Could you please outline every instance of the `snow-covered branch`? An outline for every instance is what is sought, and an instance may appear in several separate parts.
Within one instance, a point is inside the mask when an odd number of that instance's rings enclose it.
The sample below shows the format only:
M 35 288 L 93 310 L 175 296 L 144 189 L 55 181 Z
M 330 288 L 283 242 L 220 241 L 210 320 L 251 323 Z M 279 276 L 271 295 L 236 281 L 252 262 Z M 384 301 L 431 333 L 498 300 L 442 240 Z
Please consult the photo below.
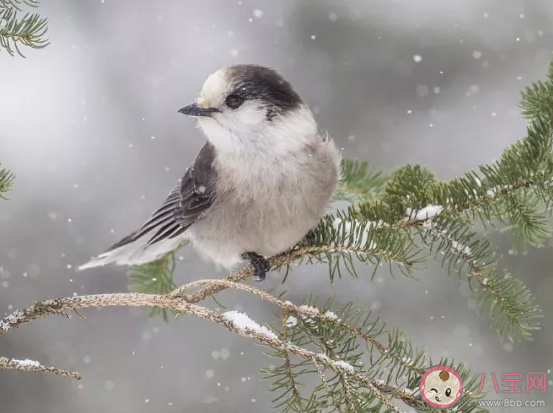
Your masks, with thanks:
M 0 357 L 0 369 L 13 370 L 27 371 L 34 372 L 46 372 L 61 376 L 70 377 L 79 380 L 81 379 L 81 375 L 78 373 L 60 369 L 53 367 L 45 366 L 41 364 L 37 361 L 26 359 L 25 360 L 9 359 L 5 357 Z
M 217 312 L 196 304 L 185 301 L 175 289 L 175 293 L 159 294 L 124 293 L 88 295 L 41 301 L 26 309 L 15 311 L 0 321 L 0 335 L 31 321 L 53 315 L 70 316 L 70 311 L 84 308 L 118 306 L 167 308 L 178 313 L 184 313 L 208 320 L 244 337 L 254 339 L 274 349 L 288 353 L 317 364 L 319 369 L 322 365 L 349 379 L 368 390 L 385 405 L 395 409 L 392 399 L 399 399 L 407 403 L 415 404 L 420 402 L 413 395 L 396 387 L 383 388 L 381 383 L 364 375 L 353 366 L 345 361 L 333 359 L 322 353 L 305 349 L 279 337 L 275 332 L 251 319 L 247 314 L 235 311 Z M 315 308 L 303 305 L 297 306 L 288 301 L 284 302 L 261 290 L 228 279 L 224 280 L 204 280 L 193 282 L 179 289 L 181 292 L 196 286 L 212 284 L 211 289 L 235 288 L 251 293 L 279 306 L 285 311 L 293 311 L 304 317 L 310 317 L 337 324 L 345 324 L 332 312 L 321 313 Z M 80 379 L 80 374 L 51 367 L 46 367 L 35 361 L 0 358 L 0 368 L 17 370 L 50 372 L 59 375 Z

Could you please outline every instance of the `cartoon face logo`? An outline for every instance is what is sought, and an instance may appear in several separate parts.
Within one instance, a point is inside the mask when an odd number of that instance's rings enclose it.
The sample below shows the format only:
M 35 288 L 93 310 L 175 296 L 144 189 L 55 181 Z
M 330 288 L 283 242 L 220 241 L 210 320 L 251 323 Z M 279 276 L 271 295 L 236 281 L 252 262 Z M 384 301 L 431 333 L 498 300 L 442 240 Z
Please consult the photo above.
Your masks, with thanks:
M 458 373 L 454 370 L 446 366 L 437 366 L 428 370 L 421 379 L 420 388 L 420 393 L 424 401 L 431 406 L 438 408 L 445 408 L 450 407 L 456 403 L 461 398 L 462 392 L 462 382 Z

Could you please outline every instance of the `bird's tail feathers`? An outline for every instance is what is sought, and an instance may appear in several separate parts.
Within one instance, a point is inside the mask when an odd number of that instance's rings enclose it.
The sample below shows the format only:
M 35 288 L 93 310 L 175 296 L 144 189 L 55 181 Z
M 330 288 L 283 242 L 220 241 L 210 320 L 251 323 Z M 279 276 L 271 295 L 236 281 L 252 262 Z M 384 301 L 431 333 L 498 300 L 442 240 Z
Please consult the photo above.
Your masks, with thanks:
M 155 243 L 148 245 L 148 237 L 142 237 L 119 246 L 116 244 L 115 248 L 109 250 L 101 254 L 84 264 L 78 267 L 78 271 L 96 267 L 104 266 L 113 263 L 117 265 L 121 265 L 132 266 L 144 264 L 153 261 L 174 250 L 179 247 L 185 238 L 181 235 L 174 238 L 168 238 Z

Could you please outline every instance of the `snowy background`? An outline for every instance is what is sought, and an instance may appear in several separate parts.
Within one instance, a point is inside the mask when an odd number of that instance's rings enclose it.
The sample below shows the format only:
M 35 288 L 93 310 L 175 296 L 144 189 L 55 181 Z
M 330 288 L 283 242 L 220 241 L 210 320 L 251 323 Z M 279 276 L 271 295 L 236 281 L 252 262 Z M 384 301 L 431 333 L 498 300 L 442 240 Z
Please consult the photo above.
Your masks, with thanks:
M 0 209 L 0 312 L 4 314 L 42 299 L 79 294 L 126 291 L 128 279 L 124 268 L 107 268 L 76 273 L 74 268 L 134 229 L 157 207 L 205 142 L 193 122 L 176 111 L 192 101 L 209 72 L 234 63 L 260 63 L 279 69 L 312 107 L 318 119 L 344 149 L 344 154 L 369 160 L 376 168 L 389 171 L 407 162 L 423 163 L 445 180 L 493 159 L 507 146 L 523 136 L 526 127 L 516 108 L 521 87 L 544 75 L 553 44 L 553 6 L 549 0 L 380 1 L 374 0 L 300 2 L 296 1 L 79 1 L 47 2 L 39 10 L 50 19 L 50 47 L 41 51 L 26 50 L 27 59 L 11 58 L 1 51 L 0 160 L 17 174 L 16 188 Z M 2 413 L 191 412 L 269 412 L 271 395 L 257 370 L 271 363 L 258 346 L 215 325 L 188 317 L 165 324 L 159 319 L 148 319 L 146 309 L 83 310 L 87 320 L 51 318 L 33 323 L 0 338 L 0 355 L 31 359 L 84 373 L 83 382 L 42 374 L 0 371 L 0 409 Z M 450 354 L 485 373 L 489 386 L 492 373 L 543 371 L 553 368 L 553 317 L 546 318 L 534 341 L 515 345 L 501 342 L 485 322 L 480 320 L 464 285 L 432 264 L 416 281 L 393 280 L 385 269 L 370 283 L 370 268 L 359 267 L 360 279 L 345 278 L 330 287 L 325 266 L 298 268 L 282 288 L 279 274 L 271 275 L 263 288 L 288 289 L 288 299 L 298 304 L 306 294 L 338 295 L 340 303 L 354 300 L 409 334 L 435 358 Z M 553 254 L 547 249 L 533 250 L 526 256 L 510 256 L 508 239 L 499 235 L 494 239 L 505 254 L 504 264 L 527 282 L 548 315 L 553 315 Z M 271 322 L 274 308 L 235 291 L 220 296 L 227 306 L 248 312 L 257 322 Z M 189 248 L 177 270 L 178 282 L 222 275 L 200 261 Z M 520 395 L 553 403 L 551 388 L 544 394 Z M 490 398 L 504 398 L 491 388 Z

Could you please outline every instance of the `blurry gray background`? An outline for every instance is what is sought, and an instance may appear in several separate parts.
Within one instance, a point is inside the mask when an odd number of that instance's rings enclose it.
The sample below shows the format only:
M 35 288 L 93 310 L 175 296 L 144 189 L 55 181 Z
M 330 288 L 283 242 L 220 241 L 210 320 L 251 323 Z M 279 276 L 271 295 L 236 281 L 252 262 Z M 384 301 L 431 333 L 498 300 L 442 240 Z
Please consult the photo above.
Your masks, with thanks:
M 388 172 L 407 162 L 423 163 L 445 180 L 498 157 L 504 148 L 524 135 L 525 124 L 516 108 L 521 87 L 543 76 L 553 47 L 553 6 L 550 1 L 480 0 L 448 1 L 369 0 L 341 1 L 131 1 L 100 0 L 94 1 L 50 1 L 39 9 L 50 21 L 48 34 L 52 44 L 43 51 L 26 50 L 26 60 L 0 53 L 0 160 L 18 175 L 9 202 L 0 202 L 0 313 L 7 313 L 41 299 L 78 294 L 125 291 L 128 283 L 125 268 L 105 268 L 76 273 L 75 267 L 131 231 L 157 207 L 205 142 L 191 120 L 177 114 L 177 109 L 191 102 L 209 73 L 232 63 L 260 63 L 276 68 L 291 81 L 347 155 L 359 157 Z M 256 371 L 274 361 L 263 356 L 263 349 L 215 325 L 188 317 L 165 324 L 141 309 L 110 308 L 82 311 L 87 320 L 50 318 L 27 325 L 0 338 L 0 356 L 31 359 L 84 373 L 83 382 L 42 374 L 0 371 L 0 409 L 1 413 L 130 412 L 261 412 L 270 410 L 268 384 Z M 325 266 L 298 267 L 285 286 L 280 286 L 281 274 L 272 274 L 262 288 L 288 289 L 287 299 L 299 304 L 306 294 L 338 295 L 338 303 L 354 300 L 408 334 L 433 357 L 452 355 L 484 373 L 489 388 L 492 373 L 546 371 L 552 368 L 552 317 L 547 317 L 533 342 L 512 345 L 501 341 L 479 316 L 465 286 L 455 277 L 449 277 L 436 265 L 418 273 L 419 281 L 393 280 L 385 268 L 370 282 L 371 268 L 359 267 L 360 279 L 345 278 L 330 287 Z M 509 238 L 498 235 L 494 239 L 505 254 L 503 264 L 528 283 L 548 316 L 553 315 L 552 253 L 547 249 L 532 250 L 525 256 L 509 255 Z M 272 322 L 274 308 L 235 291 L 220 296 L 225 305 L 244 310 L 259 322 Z M 201 261 L 186 248 L 177 271 L 178 282 L 222 275 Z M 546 400 L 549 406 L 535 411 L 551 411 L 553 389 L 541 394 L 534 392 L 520 397 Z M 491 387 L 490 398 L 504 398 Z

